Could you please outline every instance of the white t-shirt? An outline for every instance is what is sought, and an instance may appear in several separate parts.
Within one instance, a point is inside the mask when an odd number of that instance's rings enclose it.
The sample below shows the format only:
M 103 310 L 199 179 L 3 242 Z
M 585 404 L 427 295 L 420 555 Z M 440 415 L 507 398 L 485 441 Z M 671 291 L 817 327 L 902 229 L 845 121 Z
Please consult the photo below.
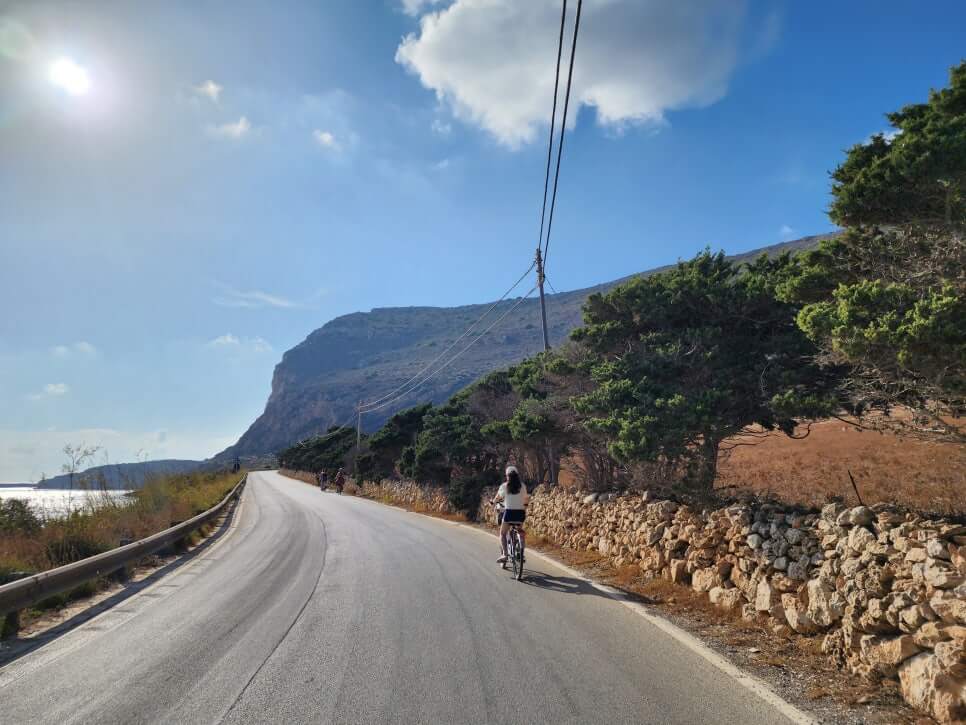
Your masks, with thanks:
M 499 487 L 496 498 L 503 497 L 504 505 L 507 510 L 523 510 L 529 497 L 526 490 L 526 486 L 521 482 L 520 491 L 516 494 L 509 493 L 507 489 L 507 483 L 505 482 Z

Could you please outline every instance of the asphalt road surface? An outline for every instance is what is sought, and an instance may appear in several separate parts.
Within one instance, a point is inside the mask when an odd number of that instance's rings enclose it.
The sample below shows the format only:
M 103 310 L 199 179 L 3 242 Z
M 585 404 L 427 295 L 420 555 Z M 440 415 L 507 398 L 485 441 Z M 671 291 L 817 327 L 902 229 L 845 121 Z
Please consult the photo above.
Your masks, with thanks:
M 273 473 L 252 473 L 232 530 L 190 562 L 112 609 L 0 669 L 0 720 L 4 723 L 730 723 L 789 723 L 783 713 L 625 606 L 534 556 L 528 563 L 528 582 L 518 583 L 497 565 L 495 540 L 472 530 L 356 498 L 327 493 Z

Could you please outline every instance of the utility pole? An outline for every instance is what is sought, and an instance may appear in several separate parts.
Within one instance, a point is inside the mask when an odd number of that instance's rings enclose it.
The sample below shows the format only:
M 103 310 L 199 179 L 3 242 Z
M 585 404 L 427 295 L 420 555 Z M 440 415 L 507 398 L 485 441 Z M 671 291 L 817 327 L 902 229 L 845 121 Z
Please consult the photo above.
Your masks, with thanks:
M 362 402 L 360 399 L 357 404 L 357 437 L 354 458 L 354 473 L 358 482 L 358 462 L 359 452 L 361 445 L 361 426 Z
M 545 278 L 542 255 L 539 245 L 536 250 L 536 266 L 540 300 L 542 323 L 542 327 L 544 347 L 544 351 L 549 351 L 550 349 L 547 322 L 546 305 L 545 301 L 544 286 Z
M 540 298 L 544 347 L 545 352 L 550 350 L 547 322 L 546 307 L 544 289 L 545 276 L 544 272 L 543 259 L 539 245 L 536 250 L 536 266 Z M 548 447 L 549 468 L 550 480 L 552 485 L 556 485 L 557 479 L 554 463 L 554 452 L 552 442 Z

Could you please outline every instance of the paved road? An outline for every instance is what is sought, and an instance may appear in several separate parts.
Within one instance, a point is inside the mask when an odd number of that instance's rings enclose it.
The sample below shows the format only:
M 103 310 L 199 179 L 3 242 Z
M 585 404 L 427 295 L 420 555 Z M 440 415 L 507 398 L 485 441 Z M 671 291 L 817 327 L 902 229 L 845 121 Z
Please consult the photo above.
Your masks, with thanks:
M 359 499 L 325 493 L 273 473 L 252 474 L 233 530 L 189 564 L 111 610 L 0 670 L 0 719 L 5 723 L 271 723 L 788 723 L 782 714 L 625 606 L 534 557 L 531 583 L 517 583 L 495 565 L 494 541 L 478 532 Z

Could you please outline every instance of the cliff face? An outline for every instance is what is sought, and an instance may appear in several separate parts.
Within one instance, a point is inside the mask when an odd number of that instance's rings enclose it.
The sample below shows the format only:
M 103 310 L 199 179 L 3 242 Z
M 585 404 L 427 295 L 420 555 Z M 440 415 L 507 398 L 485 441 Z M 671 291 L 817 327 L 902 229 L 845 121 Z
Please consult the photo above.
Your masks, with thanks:
M 402 385 L 447 348 L 489 307 L 490 303 L 449 308 L 421 307 L 375 309 L 367 313 L 354 313 L 331 320 L 285 354 L 273 374 L 272 390 L 264 411 L 235 444 L 215 458 L 273 453 L 295 441 L 324 431 L 334 425 L 353 423 L 356 401 L 377 399 Z M 362 417 L 364 430 L 376 430 L 393 413 L 422 401 L 440 402 L 487 372 L 518 362 L 542 349 L 538 299 L 525 300 L 487 335 L 441 373 L 397 403 Z M 551 344 L 560 344 L 581 321 L 581 306 L 589 294 L 610 289 L 628 277 L 595 287 L 547 296 Z M 483 323 L 456 346 L 439 364 L 461 349 L 516 303 L 517 299 L 502 301 Z M 809 237 L 739 255 L 742 260 L 766 252 L 771 254 L 813 247 L 821 237 Z M 667 268 L 646 271 L 647 275 Z

